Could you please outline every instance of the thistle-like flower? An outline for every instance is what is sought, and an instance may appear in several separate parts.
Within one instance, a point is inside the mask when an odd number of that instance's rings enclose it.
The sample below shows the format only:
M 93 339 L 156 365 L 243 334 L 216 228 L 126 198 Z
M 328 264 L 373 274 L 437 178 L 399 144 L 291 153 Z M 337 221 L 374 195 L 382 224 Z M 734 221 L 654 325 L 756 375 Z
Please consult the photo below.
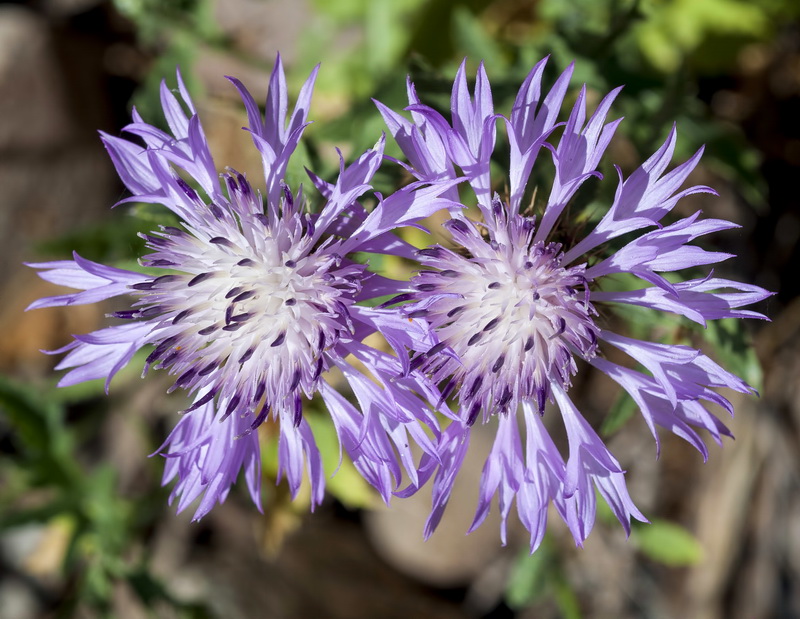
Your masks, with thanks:
M 81 336 L 55 353 L 68 352 L 57 368 L 71 368 L 59 384 L 68 385 L 103 377 L 107 383 L 145 345 L 153 346 L 144 366 L 164 369 L 176 377 L 172 389 L 182 388 L 195 398 L 160 451 L 167 459 L 163 482 L 178 478 L 173 493 L 179 511 L 203 494 L 194 518 L 200 518 L 225 497 L 243 468 L 253 500 L 260 506 L 260 469 L 258 427 L 269 418 L 279 426 L 279 475 L 285 475 L 293 494 L 299 490 L 305 462 L 310 479 L 312 508 L 322 500 L 325 475 L 311 429 L 304 416 L 303 399 L 321 394 L 343 447 L 365 478 L 388 500 L 404 472 L 418 482 L 410 442 L 435 458 L 436 418 L 420 398 L 436 401 L 438 394 L 418 372 L 409 372 L 397 358 L 365 344 L 364 338 L 378 331 L 396 348 L 425 346 L 430 337 L 421 320 L 409 320 L 397 312 L 357 304 L 370 298 L 398 292 L 405 284 L 377 276 L 347 256 L 357 250 L 411 256 L 414 250 L 391 233 L 394 227 L 411 224 L 450 203 L 436 197 L 447 185 L 398 192 L 380 202 L 369 214 L 357 201 L 367 190 L 383 156 L 383 138 L 329 184 L 311 175 L 326 201 L 319 213 L 307 213 L 301 189 L 293 193 L 284 181 L 288 163 L 305 129 L 316 69 L 307 80 L 288 121 L 285 79 L 279 57 L 271 77 L 264 118 L 250 93 L 237 80 L 231 79 L 244 101 L 253 142 L 262 156 L 266 186 L 263 197 L 242 174 L 230 169 L 219 175 L 193 104 L 179 74 L 177 87 L 184 104 L 162 83 L 162 107 L 172 135 L 145 123 L 136 112 L 126 132 L 141 139 L 145 145 L 108 135 L 101 136 L 121 179 L 133 195 L 121 202 L 161 203 L 181 220 L 178 227 L 165 227 L 144 236 L 150 252 L 141 259 L 141 265 L 164 271 L 156 277 L 102 265 L 75 255 L 74 260 L 32 264 L 43 279 L 81 291 L 38 300 L 30 308 L 91 303 L 122 295 L 133 295 L 133 306 L 112 316 L 124 322 Z M 361 409 L 354 406 L 325 379 L 329 369 L 339 369 L 355 394 Z M 350 362 L 354 359 L 369 371 L 369 377 Z
M 707 449 L 696 428 L 705 428 L 716 441 L 730 432 L 701 402 L 713 403 L 732 413 L 730 402 L 713 389 L 721 386 L 749 394 L 753 389 L 695 348 L 636 340 L 604 328 L 603 314 L 611 304 L 631 304 L 679 314 L 704 325 L 706 320 L 765 316 L 740 308 L 768 297 L 770 293 L 758 287 L 711 276 L 674 283 L 661 273 L 716 263 L 731 256 L 687 244 L 701 235 L 736 227 L 732 222 L 699 218 L 700 212 L 667 224 L 661 222 L 684 195 L 714 191 L 701 185 L 679 190 L 701 156 L 701 151 L 665 175 L 675 147 L 675 128 L 660 149 L 626 179 L 620 170 L 615 199 L 594 228 L 573 246 L 564 246 L 558 227 L 568 204 L 588 177 L 603 178 L 596 168 L 620 120 L 605 121 L 618 89 L 604 98 L 587 122 L 583 87 L 556 143 L 551 140 L 573 68 L 567 68 L 544 98 L 540 87 L 546 59 L 535 65 L 518 93 L 509 118 L 494 114 L 491 90 L 483 65 L 478 70 L 473 98 L 469 92 L 463 63 L 456 77 L 451 98 L 452 123 L 419 100 L 412 83 L 408 83 L 411 120 L 377 102 L 390 131 L 408 159 L 407 169 L 421 181 L 467 179 L 481 217 L 471 221 L 462 207 L 452 208 L 446 225 L 452 246 L 432 246 L 417 253 L 423 268 L 402 296 L 408 316 L 427 319 L 439 341 L 429 348 L 417 349 L 409 368 L 423 370 L 442 390 L 442 397 L 456 396 L 460 417 L 443 432 L 438 457 L 425 455 L 420 483 L 434 475 L 433 509 L 425 529 L 428 536 L 439 522 L 469 443 L 469 428 L 478 420 L 497 419 L 497 435 L 481 477 L 478 506 L 471 531 L 483 522 L 497 493 L 505 542 L 507 517 L 515 499 L 521 521 L 530 532 L 532 552 L 540 543 L 545 530 L 548 505 L 552 502 L 580 546 L 595 522 L 596 488 L 628 532 L 631 518 L 646 520 L 629 496 L 621 466 L 567 395 L 580 358 L 608 375 L 631 395 L 658 443 L 657 425 L 685 438 L 707 458 Z M 531 171 L 542 146 L 551 151 L 555 169 L 554 180 L 539 219 L 521 209 Z M 503 118 L 510 148 L 506 199 L 492 192 L 490 161 L 495 145 L 497 120 Z M 566 430 L 569 452 L 565 460 L 549 436 L 542 419 L 548 401 L 557 404 Z M 646 287 L 623 291 L 603 289 L 607 276 L 635 274 Z M 640 234 L 600 260 L 587 253 L 634 230 Z M 647 373 L 610 361 L 604 354 L 612 346 L 646 369 Z M 447 197 L 456 202 L 455 190 L 448 190 Z

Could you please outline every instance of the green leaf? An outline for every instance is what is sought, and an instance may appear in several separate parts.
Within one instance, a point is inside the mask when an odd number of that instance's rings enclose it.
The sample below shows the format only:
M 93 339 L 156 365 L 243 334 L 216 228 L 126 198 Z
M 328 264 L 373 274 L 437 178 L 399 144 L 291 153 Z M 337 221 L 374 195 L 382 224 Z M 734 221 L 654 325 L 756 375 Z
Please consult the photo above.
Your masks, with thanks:
M 376 500 L 375 492 L 359 473 L 349 459 L 343 457 L 340 466 L 339 461 L 339 441 L 333 424 L 327 415 L 310 414 L 305 417 L 313 431 L 323 462 L 324 469 L 328 475 L 332 474 L 338 466 L 338 471 L 326 480 L 326 487 L 329 493 L 347 507 L 352 509 L 373 507 Z
M 301 185 L 306 186 L 310 185 L 305 169 L 314 167 L 310 160 L 307 147 L 305 142 L 301 141 L 298 145 L 293 155 L 289 161 L 285 177 L 285 181 L 289 188 L 296 192 Z M 309 192 L 316 198 L 313 191 Z
M 601 433 L 606 436 L 613 434 L 623 426 L 637 411 L 637 407 L 633 399 L 626 392 L 622 391 L 618 396 L 608 415 L 604 420 L 601 427 Z
M 16 382 L 9 378 L 0 375 L 0 413 L 14 429 L 26 461 L 24 465 L 33 476 L 31 483 L 42 483 L 48 480 L 52 483 L 69 486 L 80 476 L 73 452 L 73 438 L 65 426 L 63 417 L 64 411 L 59 404 L 48 397 L 48 393 L 34 387 Z
M 102 223 L 94 225 L 84 225 L 38 245 L 37 253 L 56 256 L 71 256 L 73 251 L 90 260 L 102 262 L 111 262 L 124 259 L 132 259 L 141 255 L 145 248 L 145 242 L 137 234 L 141 232 L 150 232 L 155 226 L 135 216 L 118 217 L 118 213 Z
M 763 377 L 762 368 L 744 325 L 741 320 L 730 318 L 720 320 L 716 320 L 708 322 L 707 337 L 715 347 L 719 358 L 724 359 L 726 369 L 738 375 L 757 390 L 761 390 Z
M 329 16 L 339 21 L 346 22 L 357 19 L 363 16 L 367 9 L 368 5 L 368 0 L 337 0 L 337 2 L 330 2 L 326 0 L 313 0 L 313 5 L 315 11 Z
M 2 505 L 3 508 L 0 514 L 0 530 L 6 530 L 32 523 L 46 523 L 57 517 L 75 510 L 76 506 L 75 501 L 71 498 L 63 497 L 54 501 L 49 502 L 44 505 L 28 509 L 16 509 Z
M 501 49 L 495 38 L 487 32 L 482 22 L 468 9 L 459 5 L 454 11 L 453 18 L 454 37 L 459 51 L 463 50 L 467 56 L 476 60 L 483 60 L 494 72 L 508 67 Z
M 531 556 L 527 548 L 521 549 L 517 559 L 512 567 L 506 587 L 505 600 L 509 607 L 516 610 L 530 605 L 542 596 L 546 589 L 553 566 L 553 557 L 549 545 L 545 543 Z
M 678 567 L 698 564 L 703 558 L 703 549 L 698 539 L 685 528 L 675 523 L 662 520 L 653 520 L 649 525 L 645 524 L 634 526 L 631 535 L 631 540 L 643 554 L 655 561 L 669 566 Z
M 556 581 L 554 589 L 554 597 L 563 619 L 581 619 L 581 613 L 578 598 L 573 588 L 565 578 L 561 578 Z

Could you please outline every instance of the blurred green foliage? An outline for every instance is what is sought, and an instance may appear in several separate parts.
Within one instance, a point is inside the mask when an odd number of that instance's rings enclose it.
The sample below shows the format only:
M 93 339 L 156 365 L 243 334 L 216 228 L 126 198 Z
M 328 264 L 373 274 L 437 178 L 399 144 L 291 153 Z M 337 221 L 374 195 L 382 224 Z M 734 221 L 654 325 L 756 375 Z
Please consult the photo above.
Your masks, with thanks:
M 20 526 L 41 525 L 44 535 L 49 535 L 49 553 L 56 549 L 55 566 L 70 582 L 71 590 L 59 606 L 59 616 L 84 613 L 89 609 L 108 617 L 114 588 L 125 582 L 146 608 L 155 613 L 166 608 L 181 612 L 183 617 L 204 617 L 209 615 L 202 606 L 177 600 L 151 573 L 141 545 L 152 519 L 162 511 L 166 498 L 164 492 L 151 492 L 133 499 L 120 496 L 116 472 L 107 465 L 94 463 L 84 456 L 86 445 L 97 438 L 94 434 L 100 424 L 66 423 L 66 401 L 79 394 L 83 399 L 83 414 L 87 414 L 86 399 L 90 391 L 103 390 L 97 381 L 84 385 L 78 393 L 64 390 L 65 399 L 51 387 L 34 386 L 0 376 L 0 434 L 10 433 L 14 448 L 13 457 L 3 452 L 0 462 L 0 533 L 11 533 Z
M 662 520 L 654 519 L 648 524 L 635 523 L 632 529 L 631 541 L 642 553 L 651 559 L 668 566 L 679 567 L 694 565 L 701 562 L 703 558 L 703 550 L 698 540 L 685 528 L 675 523 Z
M 511 609 L 516 610 L 532 607 L 544 602 L 551 601 L 558 610 L 559 615 L 565 619 L 579 619 L 581 615 L 578 598 L 569 584 L 559 553 L 548 534 L 535 554 L 530 554 L 525 548 L 521 549 L 513 566 L 506 585 L 505 596 L 506 603 Z

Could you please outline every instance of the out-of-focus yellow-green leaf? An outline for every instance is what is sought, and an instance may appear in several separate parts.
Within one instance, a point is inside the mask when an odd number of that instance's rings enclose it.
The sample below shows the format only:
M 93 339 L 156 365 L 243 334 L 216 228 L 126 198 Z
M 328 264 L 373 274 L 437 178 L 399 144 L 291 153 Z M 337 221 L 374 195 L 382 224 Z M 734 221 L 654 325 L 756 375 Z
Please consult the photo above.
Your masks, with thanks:
M 676 567 L 694 565 L 703 560 L 703 550 L 699 540 L 685 528 L 675 523 L 662 520 L 654 520 L 649 524 L 645 524 L 634 526 L 631 533 L 631 540 L 641 552 L 653 560 L 666 565 Z
M 322 458 L 324 471 L 327 476 L 326 483 L 326 490 L 344 505 L 350 509 L 369 508 L 375 504 L 376 494 L 355 468 L 347 457 L 342 458 L 341 466 L 339 460 L 339 442 L 332 422 L 327 414 L 317 414 L 313 412 L 304 416 L 311 428 Z M 278 470 L 278 435 L 265 432 L 265 440 L 261 441 L 262 470 L 269 476 L 275 478 Z
M 453 16 L 454 28 L 454 36 L 456 43 L 468 57 L 476 61 L 482 59 L 493 72 L 506 72 L 508 64 L 497 39 L 488 32 L 483 22 L 467 8 L 460 6 L 455 9 Z
M 601 428 L 601 433 L 606 436 L 611 435 L 622 427 L 637 411 L 637 407 L 633 399 L 626 392 L 622 391 L 618 395 L 617 399 L 606 417 L 603 421 Z
M 506 587 L 505 600 L 509 607 L 513 609 L 523 608 L 531 604 L 541 597 L 546 588 L 554 559 L 549 545 L 545 542 L 533 555 L 529 553 L 527 548 L 521 549 L 517 559 L 512 567 Z
M 665 72 L 675 71 L 687 56 L 696 50 L 704 40 L 710 37 L 742 37 L 754 39 L 762 38 L 767 34 L 770 25 L 767 12 L 761 3 L 735 0 L 661 0 L 648 2 L 644 7 L 646 18 L 635 27 L 635 36 L 643 54 L 653 66 Z
M 563 578 L 555 581 L 554 592 L 554 597 L 562 617 L 565 619 L 581 619 L 581 615 L 580 606 L 577 595 L 567 579 Z
M 333 424 L 327 415 L 308 415 L 306 418 L 314 433 L 315 438 L 322 457 L 324 470 L 329 477 L 335 470 L 336 474 L 327 479 L 327 491 L 349 509 L 368 508 L 375 504 L 377 495 L 356 469 L 349 459 L 343 458 L 340 466 L 339 461 L 339 442 Z

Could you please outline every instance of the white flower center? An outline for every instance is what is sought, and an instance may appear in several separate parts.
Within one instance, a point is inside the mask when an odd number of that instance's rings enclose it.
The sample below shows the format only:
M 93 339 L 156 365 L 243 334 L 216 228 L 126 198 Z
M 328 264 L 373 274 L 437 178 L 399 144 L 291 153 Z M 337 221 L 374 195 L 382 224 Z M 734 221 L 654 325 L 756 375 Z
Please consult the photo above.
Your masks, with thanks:
M 142 292 L 138 313 L 143 317 L 158 316 L 156 348 L 148 359 L 178 376 L 173 388 L 204 389 L 209 400 L 217 394 L 230 401 L 229 412 L 240 408 L 265 415 L 270 408 L 294 407 L 299 400 L 299 388 L 310 398 L 326 365 L 323 352 L 338 341 L 347 309 L 358 290 L 362 266 L 344 263 L 338 255 L 311 251 L 310 241 L 298 219 L 278 223 L 274 231 L 261 218 L 250 221 L 243 220 L 235 227 L 217 219 L 215 229 L 221 235 L 209 238 L 193 230 L 164 229 L 158 236 L 148 236 L 150 246 L 159 251 L 147 258 L 149 262 L 171 267 L 184 274 L 165 275 L 139 287 Z
M 459 385 L 461 405 L 470 410 L 471 422 L 482 408 L 486 414 L 512 408 L 522 399 L 533 399 L 541 410 L 549 396 L 552 381 L 566 388 L 577 369 L 572 355 L 593 356 L 597 340 L 597 329 L 589 315 L 594 311 L 588 301 L 582 267 L 563 268 L 560 264 L 562 255 L 557 244 L 527 244 L 529 234 L 506 237 L 504 244 L 486 240 L 462 226 L 458 226 L 459 240 L 470 253 L 469 257 L 441 248 L 422 254 L 426 265 L 436 267 L 438 271 L 422 271 L 414 280 L 420 307 L 435 329 L 441 343 L 432 354 L 422 355 L 419 361 L 437 382 L 452 375 L 451 383 L 444 388 L 448 392 Z

